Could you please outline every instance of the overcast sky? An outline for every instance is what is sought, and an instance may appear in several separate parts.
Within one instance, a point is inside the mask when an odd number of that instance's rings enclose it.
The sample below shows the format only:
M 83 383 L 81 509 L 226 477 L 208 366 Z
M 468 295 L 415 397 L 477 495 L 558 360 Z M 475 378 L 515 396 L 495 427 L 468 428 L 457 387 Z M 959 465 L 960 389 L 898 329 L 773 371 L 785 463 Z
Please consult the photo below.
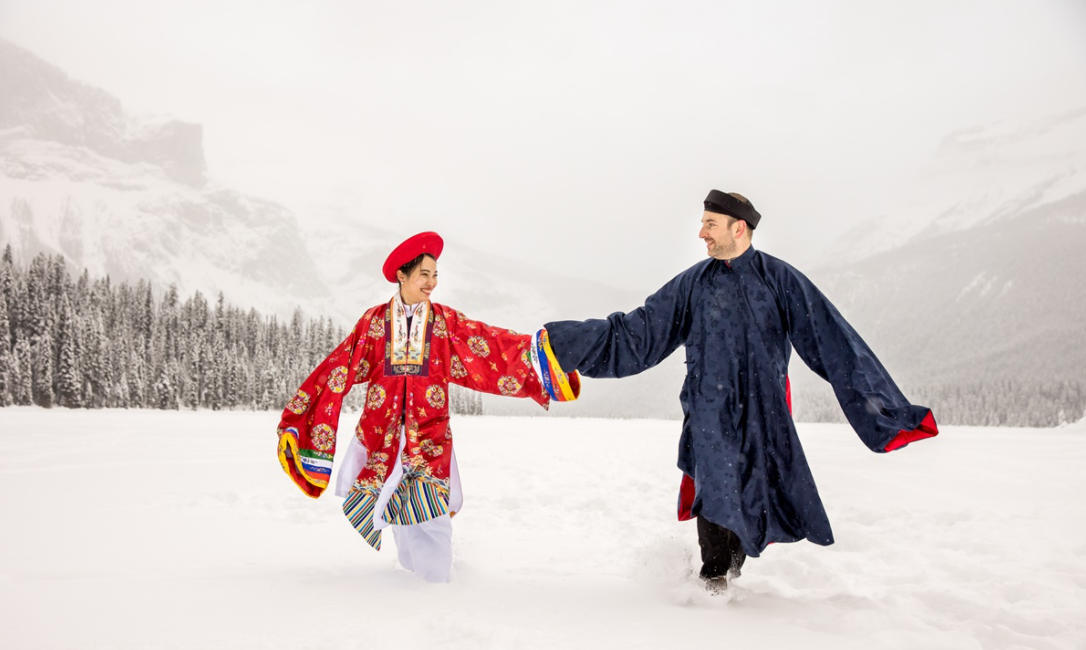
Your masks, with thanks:
M 304 228 L 316 202 L 338 201 L 360 219 L 405 232 L 434 228 L 451 239 L 504 248 L 507 254 L 549 246 L 556 266 L 634 288 L 652 289 L 704 255 L 697 234 L 702 199 L 710 188 L 746 193 L 764 216 L 754 244 L 801 266 L 817 264 L 822 246 L 852 222 L 894 210 L 914 174 L 952 131 L 1008 118 L 1065 111 L 1086 105 L 1086 3 L 1076 0 L 865 2 L 636 2 L 471 0 L 420 2 L 61 0 L 0 0 L 0 34 L 68 72 L 119 97 L 130 112 L 165 114 L 203 125 L 209 174 L 238 189 L 294 208 Z

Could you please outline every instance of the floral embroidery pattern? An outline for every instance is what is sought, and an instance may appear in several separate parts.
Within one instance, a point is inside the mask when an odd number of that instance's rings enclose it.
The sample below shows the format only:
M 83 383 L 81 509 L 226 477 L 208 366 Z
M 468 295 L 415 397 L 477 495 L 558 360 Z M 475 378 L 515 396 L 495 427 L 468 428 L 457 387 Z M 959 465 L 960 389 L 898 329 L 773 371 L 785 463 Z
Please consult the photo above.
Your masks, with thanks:
M 420 448 L 416 447 L 409 450 L 405 450 L 402 460 L 405 467 L 405 477 L 409 477 L 413 475 L 433 476 L 433 471 L 424 458 L 418 454 Z M 415 455 L 409 456 L 407 451 L 411 451 Z
M 447 325 L 444 318 L 441 316 L 437 316 L 434 321 L 433 330 L 433 336 L 441 338 L 446 338 L 448 335 Z
M 378 476 L 384 477 L 388 469 L 387 463 L 389 458 L 388 454 L 382 453 L 374 453 L 367 458 L 366 469 L 371 470 Z
M 379 492 L 383 486 L 384 482 L 381 478 L 372 478 L 360 479 L 355 481 L 352 487 L 353 491 L 362 491 Z
M 328 424 L 318 424 L 311 429 L 310 436 L 313 444 L 316 449 L 322 451 L 328 451 L 333 448 L 335 441 L 335 432 Z
M 370 363 L 366 360 L 362 360 L 356 371 L 355 378 L 355 383 L 362 383 L 369 374 L 370 370 Z
M 428 356 L 428 343 L 426 339 L 427 323 L 431 320 L 432 314 L 429 304 L 425 302 L 419 305 L 414 311 L 413 319 L 409 332 L 407 326 L 407 317 L 403 307 L 397 300 L 393 300 L 391 308 L 394 315 L 391 341 L 386 341 L 386 355 L 394 366 L 400 365 L 419 366 L 424 365 L 424 357 Z
M 331 371 L 328 381 L 328 386 L 332 391 L 334 393 L 341 393 L 345 390 L 347 382 L 348 368 L 345 366 L 340 366 Z
M 381 338 L 385 335 L 384 326 L 384 320 L 377 318 L 371 320 L 369 329 L 366 335 L 372 338 Z
M 485 338 L 481 336 L 473 336 L 468 339 L 467 342 L 469 349 L 476 355 L 480 357 L 487 357 L 490 353 L 490 348 Z
M 305 413 L 308 408 L 310 401 L 310 396 L 304 390 L 299 389 L 295 395 L 290 401 L 287 406 L 288 410 L 295 414 L 299 415 Z
M 426 392 L 426 396 L 427 400 L 431 406 L 437 409 L 444 407 L 446 400 L 445 393 L 441 387 L 435 385 L 428 388 Z
M 464 378 L 469 373 L 459 358 L 455 354 L 451 358 L 451 366 L 450 373 L 453 378 Z
M 368 392 L 366 406 L 367 409 L 377 409 L 384 403 L 386 396 L 386 392 L 380 385 L 372 384 Z
M 443 445 L 435 445 L 432 440 L 426 439 L 428 440 L 423 440 L 419 447 L 415 447 L 411 449 L 412 454 L 418 455 L 420 451 L 425 454 L 431 457 L 436 457 L 443 454 Z
M 522 385 L 514 377 L 508 376 L 503 376 L 498 381 L 498 386 L 499 390 L 502 395 L 513 395 L 520 391 Z

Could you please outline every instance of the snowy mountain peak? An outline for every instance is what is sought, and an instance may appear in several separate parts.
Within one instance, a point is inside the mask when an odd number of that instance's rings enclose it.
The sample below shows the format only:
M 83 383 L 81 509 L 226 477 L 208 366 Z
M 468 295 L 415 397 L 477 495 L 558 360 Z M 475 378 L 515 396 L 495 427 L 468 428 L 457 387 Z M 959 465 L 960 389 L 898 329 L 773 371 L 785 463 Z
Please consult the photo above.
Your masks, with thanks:
M 207 180 L 201 125 L 160 117 L 132 117 L 125 113 L 119 99 L 103 90 L 73 80 L 67 74 L 8 41 L 0 39 L 0 86 L 4 91 L 0 96 L 0 131 L 5 131 L 8 141 L 15 136 L 86 148 L 101 156 L 132 164 L 144 163 L 158 166 L 172 180 L 196 187 L 200 186 Z
M 954 132 L 946 137 L 937 152 L 918 176 L 907 201 L 887 214 L 869 219 L 845 233 L 833 248 L 831 258 L 846 263 L 895 249 L 905 244 L 960 231 L 1020 214 L 1025 211 L 1062 201 L 1086 190 L 1086 110 L 1085 106 L 1064 113 L 1004 121 Z
M 274 203 L 245 196 L 206 177 L 201 126 L 158 117 L 130 117 L 117 98 L 104 91 L 72 80 L 62 71 L 10 43 L 0 40 L 0 169 L 0 244 L 11 243 L 14 253 L 25 261 L 40 253 L 59 254 L 76 270 L 86 269 L 94 276 L 109 276 L 116 281 L 148 280 L 159 292 L 174 283 L 182 293 L 223 291 L 227 299 L 272 313 L 289 314 L 297 305 L 328 298 L 330 293 L 317 276 L 311 259 L 302 246 L 297 220 L 291 211 Z

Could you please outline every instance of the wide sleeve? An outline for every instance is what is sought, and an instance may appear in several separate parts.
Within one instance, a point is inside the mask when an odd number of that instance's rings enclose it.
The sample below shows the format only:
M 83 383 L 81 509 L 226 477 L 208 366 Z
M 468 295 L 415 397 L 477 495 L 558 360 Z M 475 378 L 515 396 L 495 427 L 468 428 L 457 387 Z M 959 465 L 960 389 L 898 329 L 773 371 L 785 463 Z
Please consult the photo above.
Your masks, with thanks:
M 459 312 L 445 308 L 442 313 L 447 325 L 450 350 L 450 381 L 466 388 L 491 394 L 522 398 L 531 398 L 545 409 L 549 407 L 549 397 L 533 368 L 530 357 L 531 336 L 490 326 L 484 323 L 469 319 Z
M 775 280 L 791 342 L 798 355 L 811 370 L 829 382 L 848 421 L 866 446 L 876 452 L 892 451 L 914 441 L 938 435 L 938 428 L 931 410 L 926 407 L 913 405 L 908 401 L 874 353 L 834 306 L 804 275 L 790 267 L 780 272 Z
M 299 488 L 310 497 L 317 498 L 327 488 L 332 469 L 340 411 L 343 399 L 354 385 L 366 383 L 374 371 L 375 362 L 371 359 L 374 339 L 368 335 L 375 310 L 371 310 L 362 317 L 348 336 L 322 361 L 297 390 L 283 411 L 277 430 L 279 438 L 277 452 L 281 466 Z
M 690 327 L 690 313 L 689 304 L 693 273 L 691 269 L 678 276 L 647 298 L 643 306 L 626 313 L 616 312 L 604 319 L 550 322 L 545 325 L 554 353 L 562 369 L 568 372 L 575 370 L 588 377 L 619 378 L 637 374 L 659 364 L 682 344 Z

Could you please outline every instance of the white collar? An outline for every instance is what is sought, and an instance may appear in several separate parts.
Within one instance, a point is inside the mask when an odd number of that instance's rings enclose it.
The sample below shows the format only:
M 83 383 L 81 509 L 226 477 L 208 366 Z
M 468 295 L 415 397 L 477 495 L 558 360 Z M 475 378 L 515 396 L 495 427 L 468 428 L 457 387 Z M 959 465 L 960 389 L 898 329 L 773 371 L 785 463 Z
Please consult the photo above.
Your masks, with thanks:
M 398 289 L 395 293 L 394 297 L 396 301 L 403 309 L 406 317 L 410 318 L 413 317 L 423 303 L 423 301 L 410 305 L 405 304 L 401 295 L 401 293 Z

